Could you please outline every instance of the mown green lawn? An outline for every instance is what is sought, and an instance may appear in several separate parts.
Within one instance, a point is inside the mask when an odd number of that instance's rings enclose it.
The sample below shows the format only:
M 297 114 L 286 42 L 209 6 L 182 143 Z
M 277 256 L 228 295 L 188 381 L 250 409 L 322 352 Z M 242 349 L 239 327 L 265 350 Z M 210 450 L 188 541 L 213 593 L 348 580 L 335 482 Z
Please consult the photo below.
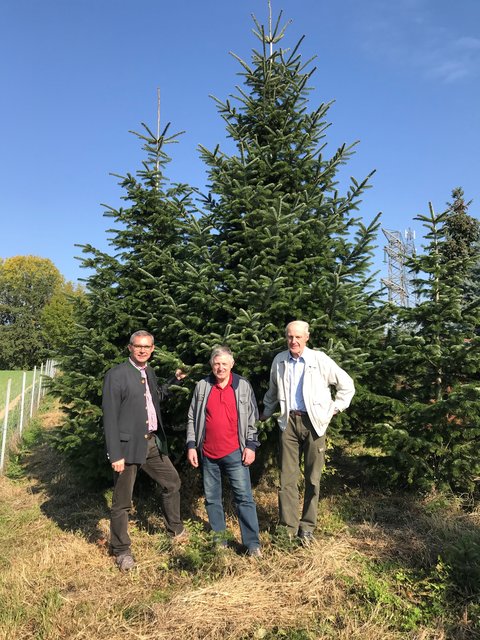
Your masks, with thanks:
M 23 371 L 0 371 L 0 410 L 1 412 L 4 408 L 6 397 L 8 380 L 11 379 L 10 402 L 21 393 L 22 385 Z M 26 389 L 32 384 L 33 376 L 33 371 L 28 371 L 26 378 Z

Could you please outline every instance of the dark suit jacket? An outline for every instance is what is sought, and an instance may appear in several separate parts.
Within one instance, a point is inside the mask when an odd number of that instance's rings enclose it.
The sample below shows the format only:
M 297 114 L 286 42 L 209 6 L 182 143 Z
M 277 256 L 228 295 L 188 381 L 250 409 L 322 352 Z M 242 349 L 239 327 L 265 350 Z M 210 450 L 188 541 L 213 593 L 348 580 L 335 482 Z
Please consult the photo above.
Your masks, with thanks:
M 104 379 L 102 402 L 103 420 L 108 457 L 112 463 L 124 458 L 127 463 L 136 464 L 142 464 L 146 461 L 148 426 L 148 421 L 145 392 L 145 383 L 139 371 L 127 360 L 109 370 Z M 159 388 L 156 376 L 152 368 L 147 364 L 146 374 L 158 420 L 157 443 L 162 453 L 168 454 L 166 438 L 162 422 L 160 407 L 160 400 L 168 395 L 168 383 Z

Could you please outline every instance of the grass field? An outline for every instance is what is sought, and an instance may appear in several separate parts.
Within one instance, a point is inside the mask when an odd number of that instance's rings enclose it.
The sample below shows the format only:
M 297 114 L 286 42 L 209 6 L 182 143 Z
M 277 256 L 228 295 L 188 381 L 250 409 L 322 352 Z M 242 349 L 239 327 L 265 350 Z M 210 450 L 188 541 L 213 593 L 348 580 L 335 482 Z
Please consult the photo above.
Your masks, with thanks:
M 22 387 L 23 371 L 0 371 L 0 411 L 3 411 L 5 403 L 8 379 L 11 379 L 10 402 L 21 393 Z M 26 388 L 32 384 L 33 376 L 33 371 L 28 371 L 26 379 Z
M 205 527 L 206 518 L 198 471 L 182 470 L 182 511 L 191 537 L 186 545 L 174 545 L 164 532 L 158 497 L 149 483 L 137 482 L 130 528 L 137 569 L 121 575 L 108 553 L 109 508 L 112 489 L 87 492 L 49 443 L 49 428 L 57 426 L 62 416 L 54 405 L 46 405 L 26 434 L 24 448 L 9 465 L 8 477 L 0 478 L 0 640 L 13 640 L 228 640 L 472 640 L 480 638 L 480 509 L 444 495 L 417 496 L 382 492 L 334 476 L 324 482 L 315 542 L 305 549 L 276 528 L 277 500 L 274 477 L 255 488 L 264 557 L 254 559 L 243 556 L 234 540 L 228 549 L 217 549 Z M 226 506 L 228 526 L 235 540 L 239 539 L 238 525 L 227 494 Z

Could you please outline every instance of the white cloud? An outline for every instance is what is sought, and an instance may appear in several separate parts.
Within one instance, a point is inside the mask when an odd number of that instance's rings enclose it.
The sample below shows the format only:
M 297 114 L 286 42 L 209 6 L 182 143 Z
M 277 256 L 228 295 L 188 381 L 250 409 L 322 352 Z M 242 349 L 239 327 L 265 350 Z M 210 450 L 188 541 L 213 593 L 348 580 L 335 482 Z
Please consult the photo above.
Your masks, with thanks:
M 454 82 L 468 76 L 469 75 L 469 71 L 466 65 L 462 62 L 450 61 L 446 61 L 430 68 L 428 70 L 429 75 L 434 78 L 438 78 L 447 83 Z
M 361 25 L 362 46 L 369 54 L 381 59 L 393 67 L 413 70 L 424 77 L 447 83 L 450 83 L 478 76 L 480 69 L 480 39 L 468 33 L 459 33 L 460 26 L 448 23 L 447 14 L 438 12 L 434 2 L 427 0 L 400 0 L 394 3 L 375 2 L 373 12 L 365 16 L 365 20 Z M 476 20 L 472 18 L 472 28 L 476 26 Z M 467 23 L 463 23 L 463 29 L 470 28 Z
M 465 36 L 466 37 L 461 37 L 457 39 L 456 43 L 455 43 L 457 47 L 467 50 L 480 50 L 480 38 Z
M 426 73 L 432 77 L 437 78 L 445 82 L 449 83 L 466 78 L 472 78 L 479 74 L 480 62 L 480 40 L 470 36 L 461 36 L 456 38 L 446 39 L 434 46 L 430 56 L 424 68 Z

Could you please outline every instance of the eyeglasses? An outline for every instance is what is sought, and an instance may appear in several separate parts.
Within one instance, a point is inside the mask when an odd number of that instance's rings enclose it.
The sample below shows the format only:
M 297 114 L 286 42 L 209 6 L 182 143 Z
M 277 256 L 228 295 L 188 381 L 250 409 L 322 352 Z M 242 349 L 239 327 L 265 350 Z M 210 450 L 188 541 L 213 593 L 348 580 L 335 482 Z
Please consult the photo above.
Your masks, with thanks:
M 153 345 L 140 345 L 130 344 L 130 345 L 133 349 L 137 351 L 144 350 L 151 350 L 153 347 Z

